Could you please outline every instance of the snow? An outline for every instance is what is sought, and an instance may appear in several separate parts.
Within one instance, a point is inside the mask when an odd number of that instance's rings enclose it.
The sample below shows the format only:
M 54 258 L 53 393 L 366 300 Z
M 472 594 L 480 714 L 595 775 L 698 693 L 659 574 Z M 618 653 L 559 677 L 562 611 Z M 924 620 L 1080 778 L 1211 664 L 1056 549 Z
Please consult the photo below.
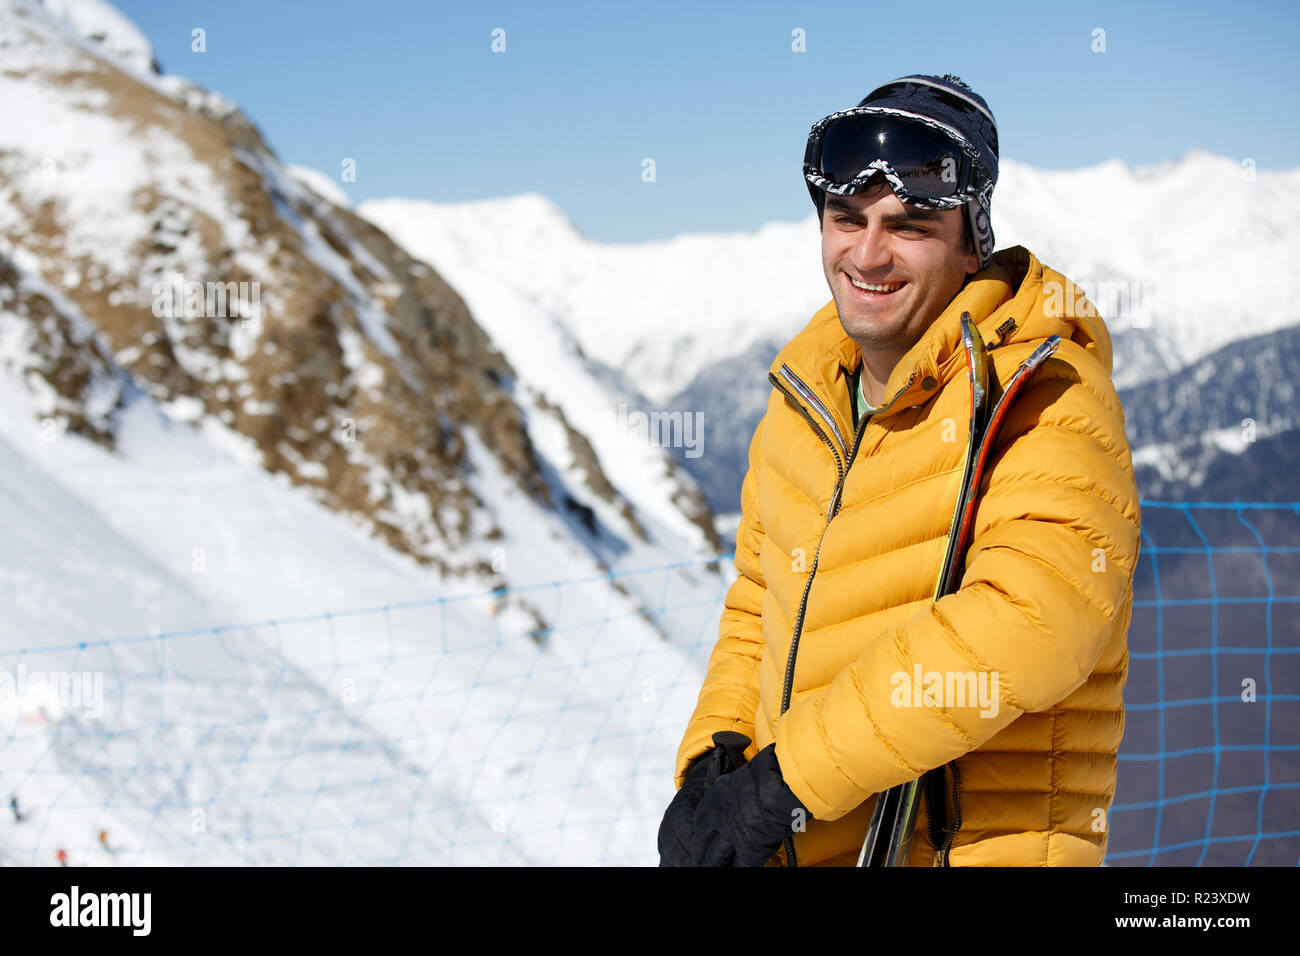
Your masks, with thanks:
M 66 642 L 71 635 L 83 639 L 144 632 L 164 621 L 175 627 L 194 626 L 213 620 L 214 612 L 185 576 L 159 562 L 103 520 L 98 510 L 64 487 L 51 470 L 55 445 L 77 441 L 61 435 L 53 441 L 29 428 L 25 438 L 9 430 L 0 441 L 0 482 L 8 532 L 0 557 L 0 574 L 9 597 L 3 645 L 7 651 L 17 646 L 35 647 Z
M 994 223 L 1001 245 L 1009 239 L 1031 247 L 1042 259 L 1078 281 L 1134 283 L 1149 290 L 1149 315 L 1108 317 L 1112 333 L 1148 324 L 1177 365 L 1186 365 L 1236 340 L 1292 324 L 1298 319 L 1293 296 L 1300 291 L 1300 275 L 1288 265 L 1300 249 L 1300 170 L 1276 172 L 1255 169 L 1250 176 L 1239 161 L 1194 149 L 1176 161 L 1131 169 L 1117 161 L 1088 169 L 1046 172 L 1011 162 L 994 204 Z M 1055 195 L 1057 210 L 1046 214 L 1029 198 Z M 1267 275 L 1268 282 L 1241 282 L 1242 275 Z M 1005 230 L 998 218 L 999 201 L 1009 218 Z
M 386 269 L 356 242 L 350 244 L 349 257 L 344 257 L 324 239 L 316 222 L 299 215 L 284 198 L 292 193 L 290 186 L 295 181 L 274 164 L 256 162 L 275 190 L 277 212 L 284 220 L 292 225 L 301 237 L 305 254 L 348 293 L 354 306 L 357 319 L 365 338 L 394 363 L 408 385 L 416 391 L 421 388 L 387 325 L 387 316 L 381 305 L 356 276 L 353 265 L 359 258 L 372 274 L 380 278 L 390 278 Z M 364 358 L 364 351 L 359 340 L 343 341 L 347 336 L 343 333 L 341 340 L 349 367 L 357 372 L 363 387 L 378 388 L 384 379 L 382 369 Z
M 155 124 L 138 128 L 132 119 L 104 112 L 105 92 L 91 85 L 38 82 L 41 76 L 90 69 L 92 57 L 75 46 L 59 46 L 45 32 L 50 26 L 37 17 L 0 16 L 0 40 L 6 48 L 6 69 L 0 80 L 0 231 L 12 235 L 24 233 L 30 210 L 52 203 L 65 259 L 93 262 L 87 276 L 71 269 L 64 278 L 67 288 L 86 282 L 93 288 L 130 279 L 121 286 L 141 306 L 149 306 L 155 281 L 170 278 L 176 270 L 191 277 L 207 275 L 209 265 L 199 246 L 195 224 L 200 213 L 219 225 L 225 245 L 238 251 L 236 261 L 257 271 L 256 241 L 241 218 L 231 213 L 232 201 L 207 165 L 199 162 L 182 139 Z M 139 238 L 150 235 L 157 219 L 157 238 L 177 245 L 168 275 L 142 274 L 133 252 Z M 150 190 L 158 198 L 147 210 L 139 198 Z
M 506 284 L 470 266 L 457 264 L 441 268 L 439 273 L 462 297 L 474 318 L 514 368 L 522 386 L 519 397 L 529 404 L 529 431 L 537 441 L 542 422 L 549 416 L 527 399 L 539 395 L 560 409 L 569 424 L 589 440 L 607 478 L 636 508 L 638 513 L 666 524 L 677 538 L 705 546 L 701 533 L 673 502 L 673 495 L 690 479 L 679 469 L 671 468 L 667 451 L 653 443 L 653 437 L 620 426 L 619 405 L 636 407 L 635 399 L 598 378 L 564 327 L 535 303 Z M 566 460 L 570 455 L 558 429 L 545 451 L 552 460 Z
M 758 332 L 787 326 L 796 331 L 824 301 L 816 227 L 807 223 L 770 223 L 757 233 L 709 233 L 645 243 L 602 244 L 580 237 L 553 203 L 538 194 L 527 194 L 500 199 L 440 204 L 403 198 L 362 202 L 357 211 L 385 230 L 417 256 L 445 274 L 463 265 L 477 268 L 535 301 L 569 330 L 587 355 L 622 372 L 643 394 L 660 403 L 691 380 L 706 363 L 733 353 Z M 739 275 L 735 263 L 743 263 L 744 282 L 719 281 L 722 274 Z
M 43 6 L 58 18 L 66 22 L 82 36 L 92 41 L 119 65 L 135 73 L 146 73 L 152 70 L 154 54 L 151 44 L 140 30 L 126 17 L 110 5 L 99 0 L 40 0 Z
M 102 430 L 107 430 L 111 413 L 121 392 L 124 378 L 107 370 L 109 350 L 102 334 L 59 292 L 35 274 L 35 257 L 0 238 L 0 254 L 9 260 L 17 274 L 16 288 L 0 290 L 0 363 L 12 376 L 25 382 L 33 416 L 48 422 L 45 428 L 59 422 L 69 406 L 79 402 L 87 421 Z M 39 354 L 35 329 L 30 320 L 11 311 L 11 299 L 42 297 L 67 321 L 68 351 L 82 351 L 81 357 L 90 363 L 91 376 L 74 399 L 60 394 L 39 370 L 48 370 L 55 359 L 66 357 Z
M 1258 422 L 1248 430 L 1240 424 L 1205 430 L 1193 436 L 1195 440 L 1190 446 L 1186 438 L 1178 442 L 1152 443 L 1133 450 L 1132 461 L 1135 468 L 1148 467 L 1156 469 L 1162 480 L 1183 483 L 1192 488 L 1199 487 L 1204 480 L 1206 469 L 1215 462 L 1215 456 L 1206 453 L 1211 449 L 1233 455 L 1240 455 L 1246 452 L 1252 442 L 1276 436 L 1287 427 Z
M 351 208 L 351 200 L 335 179 L 318 170 L 306 166 L 290 164 L 285 167 L 287 172 L 295 179 L 330 202 L 342 208 Z
M 0 576 L 11 595 L 0 672 L 99 675 L 102 718 L 75 707 L 34 710 L 32 700 L 0 699 L 0 719 L 9 738 L 0 751 L 0 793 L 17 793 L 30 818 L 0 832 L 0 861 L 53 864 L 55 847 L 67 847 L 75 864 L 198 863 L 654 863 L 654 827 L 671 793 L 671 752 L 694 702 L 723 580 L 696 573 L 693 585 L 677 571 L 625 576 L 628 594 L 616 592 L 556 512 L 543 511 L 519 491 L 471 431 L 467 436 L 475 492 L 495 505 L 503 529 L 495 565 L 512 585 L 498 614 L 482 586 L 449 584 L 371 538 L 352 522 L 217 447 L 202 432 L 173 422 L 141 395 L 122 413 L 116 454 L 67 434 L 46 441 L 22 385 L 0 375 L 0 517 L 7 531 L 0 553 Z M 640 615 L 639 591 L 668 602 L 669 642 Z M 551 629 L 540 646 L 530 636 L 536 614 Z M 91 841 L 105 827 L 116 849 L 108 854 Z

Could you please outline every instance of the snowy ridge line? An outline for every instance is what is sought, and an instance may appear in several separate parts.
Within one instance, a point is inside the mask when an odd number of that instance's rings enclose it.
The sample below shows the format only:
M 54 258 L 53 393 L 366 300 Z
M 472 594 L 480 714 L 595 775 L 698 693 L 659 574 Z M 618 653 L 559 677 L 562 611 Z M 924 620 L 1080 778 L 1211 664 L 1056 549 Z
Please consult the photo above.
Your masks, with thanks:
M 13 649 L 0 652 L 4 656 L 56 652 L 146 641 L 236 632 L 281 625 L 322 622 L 334 619 L 368 615 L 390 611 L 433 606 L 555 588 L 570 585 L 591 583 L 688 567 L 707 566 L 732 559 L 731 553 L 633 569 L 611 570 L 600 574 L 521 585 L 515 585 L 439 597 L 308 615 L 266 619 L 261 621 L 196 628 L 150 634 L 121 636 L 66 644 Z M 586 621 L 566 625 L 561 628 L 544 628 L 546 634 L 592 623 Z M 701 600 L 687 603 L 674 603 L 673 608 L 697 606 L 709 602 Z M 638 617 L 637 613 L 628 613 L 620 618 Z M 601 620 L 610 620 L 609 615 L 602 615 Z

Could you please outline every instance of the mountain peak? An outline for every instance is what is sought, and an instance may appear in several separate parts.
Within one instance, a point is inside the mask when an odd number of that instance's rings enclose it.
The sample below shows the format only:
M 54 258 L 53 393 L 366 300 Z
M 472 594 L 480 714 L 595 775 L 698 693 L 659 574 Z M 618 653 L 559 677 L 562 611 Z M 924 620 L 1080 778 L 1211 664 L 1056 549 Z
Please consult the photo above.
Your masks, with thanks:
M 500 197 L 472 200 L 454 205 L 480 209 L 494 217 L 501 217 L 507 221 L 515 219 L 522 225 L 551 230 L 561 230 L 577 234 L 570 219 L 556 203 L 544 194 L 537 192 L 525 192 Z
M 1219 170 L 1230 167 L 1235 169 L 1238 165 L 1238 159 L 1218 155 L 1200 147 L 1191 147 L 1177 158 L 1153 164 L 1135 165 L 1131 167 L 1133 178 L 1144 182 L 1156 180 L 1172 175 L 1184 176 L 1190 172 L 1195 173 L 1202 171 Z
M 143 33 L 123 14 L 103 0 L 40 0 L 40 4 L 55 20 L 60 21 L 81 37 L 92 42 L 97 49 L 116 64 L 136 74 L 159 73 L 152 46 Z

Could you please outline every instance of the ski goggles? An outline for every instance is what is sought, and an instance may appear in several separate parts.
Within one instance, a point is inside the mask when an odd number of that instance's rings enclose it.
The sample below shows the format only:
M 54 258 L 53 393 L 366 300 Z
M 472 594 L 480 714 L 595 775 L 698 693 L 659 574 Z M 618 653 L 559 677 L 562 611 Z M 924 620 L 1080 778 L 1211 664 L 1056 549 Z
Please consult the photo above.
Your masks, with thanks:
M 975 149 L 956 130 L 930 118 L 883 107 L 860 106 L 831 114 L 814 124 L 809 135 L 804 160 L 804 174 L 815 202 L 817 189 L 840 195 L 857 193 L 878 173 L 883 176 L 901 201 L 926 209 L 950 209 L 974 200 L 992 182 Z

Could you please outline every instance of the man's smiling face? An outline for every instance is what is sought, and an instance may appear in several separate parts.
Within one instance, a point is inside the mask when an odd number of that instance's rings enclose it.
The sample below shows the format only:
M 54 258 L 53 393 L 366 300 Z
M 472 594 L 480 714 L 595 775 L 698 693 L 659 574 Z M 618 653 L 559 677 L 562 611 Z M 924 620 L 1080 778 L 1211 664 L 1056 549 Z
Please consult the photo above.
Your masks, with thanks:
M 827 193 L 823 216 L 822 241 L 823 268 L 844 330 L 864 350 L 903 353 L 915 344 L 956 295 L 968 274 L 979 270 L 977 252 L 963 248 L 965 209 L 927 210 L 902 203 L 883 180 L 866 190 L 846 197 Z

